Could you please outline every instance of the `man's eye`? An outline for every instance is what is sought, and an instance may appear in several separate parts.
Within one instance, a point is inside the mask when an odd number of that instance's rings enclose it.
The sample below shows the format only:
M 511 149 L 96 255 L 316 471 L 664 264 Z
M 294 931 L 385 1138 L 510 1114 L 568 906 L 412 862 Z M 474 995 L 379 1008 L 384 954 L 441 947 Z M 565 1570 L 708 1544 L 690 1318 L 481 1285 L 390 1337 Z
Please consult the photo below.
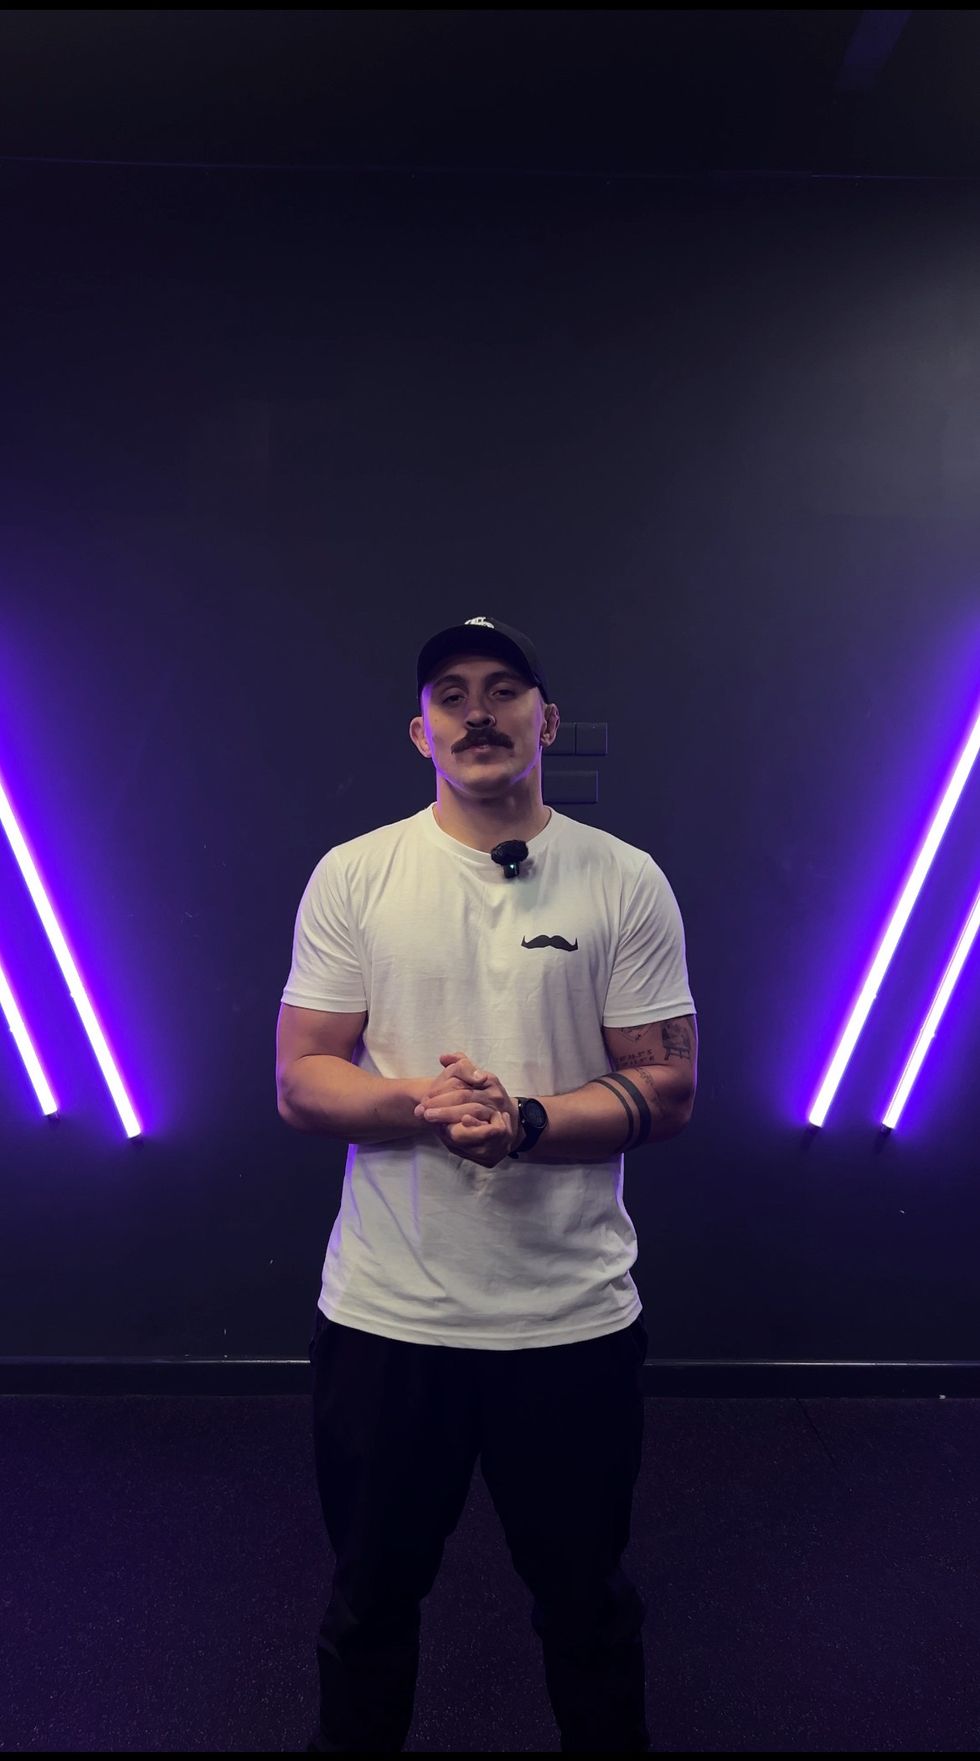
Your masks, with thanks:
M 440 700 L 441 706 L 446 707 L 450 707 L 460 700 L 460 693 L 451 693 Z M 504 694 L 510 696 L 516 695 L 513 688 L 505 687 L 497 687 L 494 694 Z

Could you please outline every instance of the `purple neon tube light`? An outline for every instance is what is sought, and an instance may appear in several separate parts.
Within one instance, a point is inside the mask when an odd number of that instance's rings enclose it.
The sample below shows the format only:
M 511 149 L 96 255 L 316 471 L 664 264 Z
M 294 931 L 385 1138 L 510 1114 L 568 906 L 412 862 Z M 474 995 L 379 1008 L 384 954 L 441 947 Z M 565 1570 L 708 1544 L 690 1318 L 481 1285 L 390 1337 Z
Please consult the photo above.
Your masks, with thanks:
M 887 970 L 980 750 L 980 711 L 978 707 L 966 738 L 938 801 L 907 878 L 889 918 L 882 938 L 836 1045 L 809 1112 L 809 1123 L 817 1127 L 822 1126 Z
M 35 1047 L 4 970 L 0 964 L 0 1005 L 43 1113 L 49 1116 L 58 1113 L 58 1105 Z
M 127 1136 L 131 1138 L 141 1135 L 142 1128 L 106 1039 L 51 902 L 45 889 L 8 795 L 0 777 L 0 820 L 54 954 L 64 978 Z
M 960 933 L 907 1061 L 901 1077 L 881 1122 L 888 1129 L 895 1128 L 930 1046 L 980 927 L 980 891 L 978 891 Z

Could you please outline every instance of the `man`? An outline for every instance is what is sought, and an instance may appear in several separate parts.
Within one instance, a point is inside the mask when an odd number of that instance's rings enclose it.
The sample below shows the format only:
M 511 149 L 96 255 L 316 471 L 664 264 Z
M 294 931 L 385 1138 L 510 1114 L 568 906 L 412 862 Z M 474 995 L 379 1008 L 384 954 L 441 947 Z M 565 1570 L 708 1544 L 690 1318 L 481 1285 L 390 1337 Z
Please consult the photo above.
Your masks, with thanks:
M 312 1348 L 316 1479 L 337 1569 L 319 1637 L 320 1723 L 311 1751 L 397 1752 L 409 1733 L 417 1668 L 420 1609 L 462 1510 L 477 1456 L 517 1570 L 533 1594 L 532 1624 L 542 1640 L 547 1688 L 566 1753 L 645 1751 L 642 1600 L 620 1569 L 640 1461 L 645 1333 L 632 1276 L 637 1237 L 623 1203 L 623 1152 L 675 1135 L 689 1120 L 695 1091 L 697 1042 L 679 909 L 664 875 L 646 852 L 544 806 L 540 763 L 560 724 L 536 651 L 524 633 L 481 615 L 432 636 L 417 657 L 419 705 L 409 736 L 437 773 L 435 805 L 331 849 L 317 865 L 302 897 L 278 1026 L 278 1110 L 290 1125 L 349 1141 L 342 1200 L 327 1249 Z

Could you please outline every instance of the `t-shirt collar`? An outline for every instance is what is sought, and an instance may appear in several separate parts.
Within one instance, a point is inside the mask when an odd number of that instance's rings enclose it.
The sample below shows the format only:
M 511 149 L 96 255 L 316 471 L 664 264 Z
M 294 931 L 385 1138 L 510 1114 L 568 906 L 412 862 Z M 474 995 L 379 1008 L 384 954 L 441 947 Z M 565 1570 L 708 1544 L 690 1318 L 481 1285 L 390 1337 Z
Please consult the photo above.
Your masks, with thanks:
M 490 853 L 471 848 L 449 834 L 438 823 L 435 816 L 435 803 L 422 809 L 418 817 L 428 836 L 453 855 L 478 867 L 502 873 L 501 865 L 494 863 Z M 526 840 L 529 860 L 541 855 L 556 833 L 561 816 L 552 807 L 548 822 L 542 830 L 532 838 Z

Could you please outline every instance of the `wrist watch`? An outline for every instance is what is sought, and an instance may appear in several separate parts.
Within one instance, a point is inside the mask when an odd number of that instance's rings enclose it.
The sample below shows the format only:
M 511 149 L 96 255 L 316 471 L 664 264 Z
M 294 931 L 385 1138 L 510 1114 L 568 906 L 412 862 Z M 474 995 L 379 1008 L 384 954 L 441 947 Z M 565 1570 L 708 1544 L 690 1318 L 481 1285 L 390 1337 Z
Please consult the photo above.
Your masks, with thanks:
M 511 1158 L 516 1159 L 519 1154 L 533 1148 L 549 1123 L 548 1115 L 542 1103 L 538 1099 L 516 1096 L 519 1123 L 523 1134 L 515 1149 L 509 1153 Z

